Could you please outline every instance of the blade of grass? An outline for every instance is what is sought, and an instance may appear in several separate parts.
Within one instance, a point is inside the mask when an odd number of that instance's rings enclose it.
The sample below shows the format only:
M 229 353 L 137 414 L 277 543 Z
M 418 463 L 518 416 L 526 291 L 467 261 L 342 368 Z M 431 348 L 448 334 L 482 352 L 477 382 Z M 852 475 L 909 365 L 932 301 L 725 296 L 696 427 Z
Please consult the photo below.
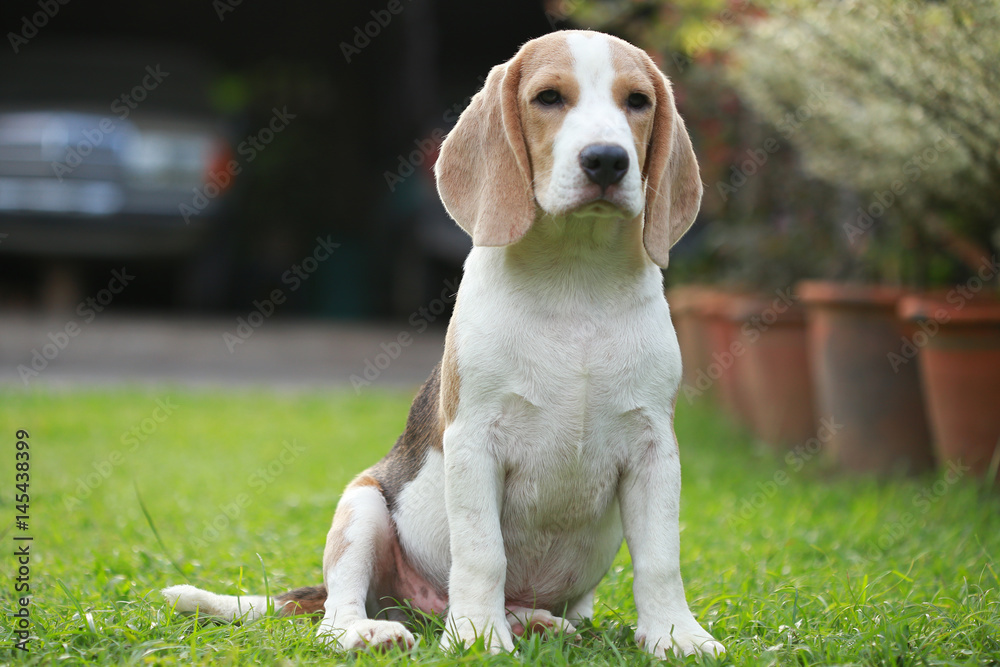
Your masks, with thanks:
M 96 635 L 96 629 L 93 624 L 92 617 L 89 617 L 78 600 L 72 593 L 66 584 L 61 579 L 56 578 L 57 583 L 58 583 L 77 610 L 80 618 L 86 625 L 88 629 L 91 633 Z
M 274 602 L 270 595 L 269 582 L 265 565 L 263 560 L 259 553 L 255 553 L 255 554 L 260 562 L 264 579 L 265 596 L 267 607 L 266 606 L 267 615 L 270 616 L 274 614 Z
M 190 580 L 177 564 L 171 556 L 161 537 L 147 508 L 141 496 L 137 483 L 133 480 L 134 491 L 141 510 L 162 551 L 167 559 L 180 576 L 190 584 Z

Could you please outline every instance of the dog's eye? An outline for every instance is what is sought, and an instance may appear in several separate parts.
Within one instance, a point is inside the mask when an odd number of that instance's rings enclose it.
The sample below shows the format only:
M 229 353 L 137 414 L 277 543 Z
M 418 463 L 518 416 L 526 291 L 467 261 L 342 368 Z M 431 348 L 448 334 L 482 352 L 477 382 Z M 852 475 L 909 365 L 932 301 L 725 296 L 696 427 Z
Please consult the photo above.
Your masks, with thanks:
M 548 106 L 552 106 L 562 102 L 562 97 L 559 92 L 553 89 L 545 89 L 536 96 L 536 100 L 543 105 Z
M 632 109 L 638 110 L 646 108 L 651 104 L 648 97 L 641 93 L 635 92 L 630 94 L 627 100 L 627 105 Z

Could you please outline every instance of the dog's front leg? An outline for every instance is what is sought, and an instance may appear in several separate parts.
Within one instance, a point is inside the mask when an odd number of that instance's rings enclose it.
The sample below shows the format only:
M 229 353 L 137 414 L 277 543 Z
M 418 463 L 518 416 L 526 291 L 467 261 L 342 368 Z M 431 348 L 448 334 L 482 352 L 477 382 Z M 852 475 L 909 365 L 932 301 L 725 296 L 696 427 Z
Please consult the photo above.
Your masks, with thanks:
M 687 604 L 680 572 L 679 510 L 681 475 L 677 444 L 671 424 L 667 424 L 664 429 L 650 428 L 645 442 L 641 442 L 635 451 L 642 452 L 630 464 L 620 484 L 620 504 L 624 530 L 634 569 L 634 596 L 639 618 L 635 638 L 646 650 L 663 659 L 669 650 L 683 656 L 696 653 L 723 654 L 725 649 L 701 627 L 691 613 Z
M 513 650 L 511 631 L 506 620 L 505 601 L 506 560 L 500 518 L 503 489 L 503 468 L 496 456 L 497 448 L 488 429 L 475 432 L 456 423 L 448 427 L 444 436 L 445 495 L 450 537 L 451 565 L 449 583 L 449 610 L 446 629 L 441 642 L 444 649 L 462 645 L 469 646 L 479 637 L 484 638 L 485 644 L 493 653 Z

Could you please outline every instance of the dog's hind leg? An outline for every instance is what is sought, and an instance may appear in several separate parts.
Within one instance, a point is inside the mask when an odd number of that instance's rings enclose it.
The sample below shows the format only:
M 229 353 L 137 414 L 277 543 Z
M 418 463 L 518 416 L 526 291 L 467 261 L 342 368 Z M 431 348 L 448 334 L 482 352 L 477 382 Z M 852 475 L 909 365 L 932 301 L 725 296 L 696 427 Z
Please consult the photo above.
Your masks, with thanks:
M 593 615 L 594 590 L 590 590 L 568 606 L 564 618 L 557 616 L 546 610 L 535 609 L 524 607 L 507 607 L 507 614 L 506 618 L 512 629 L 512 633 L 519 636 L 541 632 L 553 632 L 572 633 L 576 632 L 575 624 L 591 619 Z
M 593 618 L 594 596 L 596 590 L 592 590 L 582 596 L 570 606 L 566 614 L 566 619 L 572 623 L 579 624 L 585 621 Z
M 394 530 L 387 505 L 376 481 L 363 473 L 347 487 L 338 505 L 328 537 L 324 554 L 324 580 L 327 592 L 323 615 L 317 633 L 320 639 L 345 649 L 378 648 L 396 646 L 411 648 L 415 642 L 413 636 L 401 623 L 369 618 L 369 608 L 373 614 L 378 611 L 376 596 L 379 581 L 393 566 L 393 550 Z
M 554 615 L 547 610 L 522 607 L 508 607 L 506 611 L 506 619 L 511 627 L 512 634 L 519 636 L 550 632 L 570 634 L 576 632 L 575 626 L 564 618 Z

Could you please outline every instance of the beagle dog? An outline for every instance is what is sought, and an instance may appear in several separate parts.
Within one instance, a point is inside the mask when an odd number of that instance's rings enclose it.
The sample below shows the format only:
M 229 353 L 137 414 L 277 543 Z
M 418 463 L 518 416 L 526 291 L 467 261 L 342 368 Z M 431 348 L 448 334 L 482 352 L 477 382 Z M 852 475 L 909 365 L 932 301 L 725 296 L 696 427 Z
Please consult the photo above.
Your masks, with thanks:
M 513 636 L 541 629 L 572 632 L 576 623 L 593 615 L 594 591 L 626 539 L 633 564 L 638 643 L 654 655 L 725 652 L 688 611 L 679 566 L 680 463 L 673 422 L 682 361 L 664 293 L 662 274 L 670 248 L 693 223 L 703 194 L 697 161 L 667 80 L 645 52 L 615 37 L 591 31 L 561 31 L 527 42 L 509 62 L 496 66 L 444 142 L 435 167 L 439 194 L 448 212 L 473 239 L 440 362 L 416 396 L 403 434 L 384 458 L 349 483 L 336 509 L 323 556 L 324 586 L 302 588 L 276 597 L 218 595 L 184 585 L 162 591 L 178 609 L 233 619 L 262 615 L 271 603 L 283 613 L 322 613 L 318 637 L 342 649 L 415 644 L 397 609 L 402 600 L 428 613 L 447 614 L 442 647 L 472 644 L 479 636 L 493 652 L 513 650 Z

